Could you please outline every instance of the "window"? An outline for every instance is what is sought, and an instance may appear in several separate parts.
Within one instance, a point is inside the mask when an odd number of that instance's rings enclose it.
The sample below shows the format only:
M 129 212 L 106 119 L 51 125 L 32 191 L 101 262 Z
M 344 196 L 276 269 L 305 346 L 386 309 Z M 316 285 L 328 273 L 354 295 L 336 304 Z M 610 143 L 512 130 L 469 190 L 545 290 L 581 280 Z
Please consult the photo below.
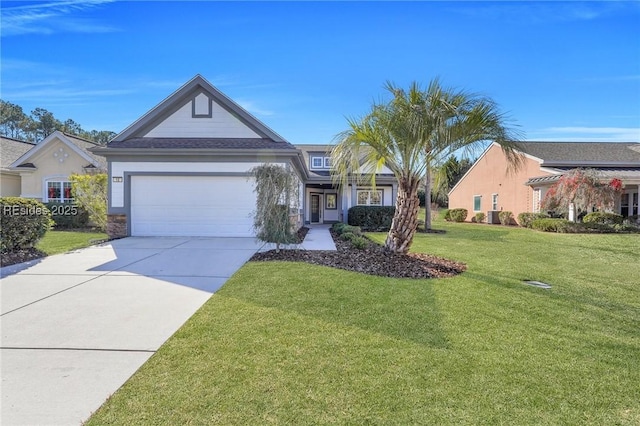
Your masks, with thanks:
M 533 197 L 532 210 L 535 214 L 540 212 L 541 204 L 541 190 L 540 188 L 537 188 L 533 189 Z
M 323 168 L 323 157 L 312 157 L 311 162 L 312 160 L 312 168 Z
M 325 208 L 328 210 L 336 210 L 337 208 L 337 194 L 326 194 L 325 199 Z
M 498 210 L 498 194 L 492 194 L 492 206 L 491 210 L 496 211 Z
M 483 196 L 477 195 L 473 197 L 474 205 L 474 211 L 481 211 L 481 201 L 482 197 Z
M 316 169 L 330 169 L 332 164 L 331 159 L 331 157 L 325 156 L 312 156 L 311 159 L 311 168 Z
M 357 205 L 382 205 L 382 190 L 357 190 Z
M 47 201 L 52 202 L 72 203 L 73 199 L 71 192 L 71 183 L 67 181 L 47 181 Z

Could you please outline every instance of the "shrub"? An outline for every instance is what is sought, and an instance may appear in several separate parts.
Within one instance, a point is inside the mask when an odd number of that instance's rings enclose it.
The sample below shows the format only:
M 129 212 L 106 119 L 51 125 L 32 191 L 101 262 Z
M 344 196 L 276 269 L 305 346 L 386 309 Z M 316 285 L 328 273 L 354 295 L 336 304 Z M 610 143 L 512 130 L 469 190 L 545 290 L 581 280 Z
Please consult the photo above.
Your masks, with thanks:
M 340 238 L 345 241 L 352 241 L 355 237 L 356 239 L 357 235 L 351 232 L 345 232 L 340 235 Z
M 543 213 L 530 213 L 524 212 L 526 213 L 520 213 L 518 216 L 518 223 L 519 225 L 527 228 L 531 228 L 532 226 L 532 222 L 537 219 L 541 219 L 550 217 L 547 214 Z
M 354 226 L 358 226 L 367 231 L 389 231 L 395 211 L 395 206 L 353 206 L 348 211 L 348 224 Z
M 485 214 L 481 212 L 477 213 L 476 213 L 473 219 L 473 221 L 477 223 L 481 223 L 484 222 L 485 218 Z
M 368 242 L 366 238 L 362 236 L 354 236 L 351 240 L 352 246 L 357 249 L 362 250 L 366 248 L 368 244 Z
M 107 175 L 103 173 L 92 175 L 84 175 L 72 174 L 70 178 L 73 196 L 76 204 L 88 212 L 89 220 L 99 229 L 103 231 L 106 230 L 107 218 Z
M 636 224 L 615 224 L 610 227 L 617 232 L 624 233 L 640 233 L 640 227 Z
M 0 199 L 0 227 L 2 234 L 0 241 L 0 250 L 4 252 L 24 248 L 33 247 L 37 241 L 45 235 L 52 225 L 51 214 L 44 204 L 36 200 L 17 197 L 4 197 Z
M 352 233 L 356 235 L 361 235 L 362 233 L 361 228 L 357 226 L 345 225 L 342 229 L 341 235 L 343 233 Z
M 571 232 L 573 228 L 571 222 L 565 219 L 553 218 L 542 218 L 540 219 L 535 219 L 532 223 L 531 227 L 533 229 L 545 232 L 553 232 L 564 233 Z
M 83 228 L 87 227 L 89 219 L 88 213 L 82 208 L 74 204 L 54 202 L 49 202 L 45 204 L 51 213 L 55 228 Z
M 457 209 L 452 209 L 448 210 L 446 215 L 445 216 L 445 220 L 449 221 L 458 222 L 463 222 L 465 221 L 468 214 L 468 213 L 467 209 L 461 208 L 455 208 Z
M 594 212 L 586 215 L 582 219 L 584 223 L 594 223 L 608 225 L 612 225 L 616 224 L 620 225 L 623 223 L 624 217 L 620 215 L 614 213 L 598 212 Z
M 500 223 L 503 225 L 510 225 L 513 221 L 513 215 L 511 211 L 500 211 L 498 215 L 499 217 Z
M 448 209 L 442 209 L 439 213 L 445 221 L 450 221 L 450 210 Z
M 349 225 L 342 222 L 337 222 L 332 225 L 331 229 L 339 235 L 342 233 L 344 227 Z

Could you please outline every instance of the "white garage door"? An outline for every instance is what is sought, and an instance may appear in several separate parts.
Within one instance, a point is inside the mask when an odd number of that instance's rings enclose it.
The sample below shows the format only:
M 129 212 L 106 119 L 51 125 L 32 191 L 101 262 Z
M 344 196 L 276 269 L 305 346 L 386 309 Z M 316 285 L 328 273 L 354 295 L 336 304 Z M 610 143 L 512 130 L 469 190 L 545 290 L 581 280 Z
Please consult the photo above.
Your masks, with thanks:
M 255 194 L 253 190 L 253 182 L 244 177 L 200 176 L 133 176 L 131 182 L 131 235 L 136 236 L 227 236 L 246 237 L 253 236 L 251 214 L 255 209 Z

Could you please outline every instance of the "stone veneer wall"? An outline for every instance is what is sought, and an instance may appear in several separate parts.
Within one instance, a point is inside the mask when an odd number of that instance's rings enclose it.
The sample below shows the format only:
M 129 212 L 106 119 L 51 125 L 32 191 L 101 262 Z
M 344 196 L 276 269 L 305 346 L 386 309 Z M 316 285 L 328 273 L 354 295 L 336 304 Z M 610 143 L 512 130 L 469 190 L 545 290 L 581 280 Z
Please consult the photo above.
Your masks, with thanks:
M 128 236 L 127 231 L 127 216 L 123 214 L 109 214 L 107 217 L 107 233 L 110 238 L 120 238 Z

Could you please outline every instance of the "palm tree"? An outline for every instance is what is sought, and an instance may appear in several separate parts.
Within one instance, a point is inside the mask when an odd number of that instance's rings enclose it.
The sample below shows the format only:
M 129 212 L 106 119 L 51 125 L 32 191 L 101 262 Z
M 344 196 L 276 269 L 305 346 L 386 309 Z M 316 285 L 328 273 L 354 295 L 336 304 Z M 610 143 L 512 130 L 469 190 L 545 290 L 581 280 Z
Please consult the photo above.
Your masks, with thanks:
M 369 113 L 360 120 L 348 119 L 349 129 L 336 136 L 337 143 L 332 152 L 335 182 L 345 186 L 351 180 L 368 180 L 375 186 L 375 173 L 385 166 L 393 172 L 398 182 L 398 189 L 395 214 L 385 244 L 386 250 L 396 253 L 407 253 L 417 228 L 419 205 L 417 192 L 423 178 L 427 183 L 426 194 L 431 194 L 430 173 L 435 166 L 454 153 L 468 154 L 476 152 L 479 145 L 488 141 L 499 142 L 511 164 L 517 167 L 521 160 L 515 149 L 517 139 L 513 131 L 504 126 L 505 118 L 492 100 L 465 92 L 442 87 L 438 79 L 433 79 L 425 91 L 414 81 L 407 92 L 388 82 L 385 87 L 393 96 L 388 103 L 374 103 Z

